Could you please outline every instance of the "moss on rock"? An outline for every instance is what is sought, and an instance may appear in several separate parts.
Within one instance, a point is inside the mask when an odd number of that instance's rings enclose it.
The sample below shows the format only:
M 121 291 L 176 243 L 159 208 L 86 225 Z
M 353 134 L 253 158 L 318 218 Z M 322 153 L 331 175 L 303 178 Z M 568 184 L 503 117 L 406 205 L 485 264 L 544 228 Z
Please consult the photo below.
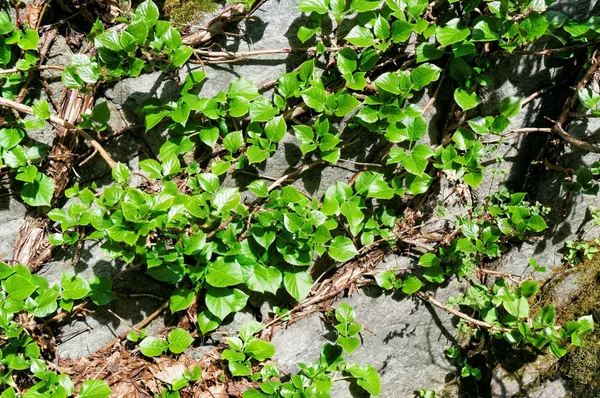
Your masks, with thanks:
M 214 11 L 217 7 L 218 1 L 212 0 L 164 0 L 162 8 L 165 15 L 173 22 L 183 24 L 193 23 L 201 19 L 205 13 Z

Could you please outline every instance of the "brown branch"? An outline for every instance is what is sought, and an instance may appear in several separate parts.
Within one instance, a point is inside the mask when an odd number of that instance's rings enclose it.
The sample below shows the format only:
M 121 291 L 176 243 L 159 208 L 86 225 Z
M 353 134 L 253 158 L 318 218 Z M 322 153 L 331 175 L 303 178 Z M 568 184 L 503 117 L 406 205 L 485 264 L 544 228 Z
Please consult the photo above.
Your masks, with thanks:
M 243 58 L 254 56 L 277 54 L 286 54 L 300 52 L 313 53 L 317 51 L 317 47 L 297 48 L 293 48 L 288 48 L 259 50 L 240 52 L 219 51 L 221 52 L 202 50 L 198 49 L 194 51 L 196 55 L 212 58 L 224 58 L 228 59 Z M 334 52 L 340 51 L 347 46 L 343 46 L 341 47 L 327 47 L 325 51 Z
M 15 67 L 16 68 L 4 69 L 0 70 L 0 75 L 5 74 L 16 73 L 21 71 L 25 72 L 33 70 L 64 70 L 64 66 L 58 65 L 40 65 L 36 66 L 33 66 L 30 68 L 26 70 L 21 70 Z
M 68 130 L 73 130 L 84 137 L 100 154 L 109 166 L 112 168 L 117 164 L 101 145 L 85 131 L 78 128 L 72 123 L 55 115 L 51 115 L 49 119 L 51 122 Z M 0 106 L 11 109 L 15 109 L 19 112 L 33 115 L 33 109 L 26 105 L 4 98 L 0 98 Z
M 564 140 L 573 145 L 581 149 L 591 152 L 596 153 L 600 153 L 600 148 L 574 137 L 567 132 L 562 128 L 557 121 L 554 128 L 554 132 L 561 136 Z
M 169 305 L 169 300 L 167 300 L 151 314 L 139 323 L 132 328 L 135 330 L 139 330 L 145 327 L 149 324 L 163 312 Z M 126 337 L 129 331 L 127 331 L 122 333 L 100 349 L 99 351 L 103 351 L 111 349 L 112 347 Z
M 417 292 L 416 295 L 422 300 L 427 302 L 436 307 L 440 308 L 448 313 L 458 317 L 465 320 L 471 324 L 496 332 L 510 332 L 511 329 L 500 327 L 495 326 L 491 324 L 471 317 L 457 310 L 451 308 L 443 304 L 436 300 L 431 296 L 427 294 L 421 292 Z

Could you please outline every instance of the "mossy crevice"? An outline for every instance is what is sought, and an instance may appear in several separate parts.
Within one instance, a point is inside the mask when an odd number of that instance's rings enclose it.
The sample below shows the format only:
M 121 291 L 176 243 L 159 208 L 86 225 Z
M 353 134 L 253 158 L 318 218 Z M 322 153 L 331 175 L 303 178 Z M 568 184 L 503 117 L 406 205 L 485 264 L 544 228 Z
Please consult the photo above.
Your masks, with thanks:
M 207 0 L 164 0 L 162 8 L 164 15 L 168 17 L 172 22 L 180 24 L 192 24 L 200 20 L 205 14 L 216 10 L 218 4 L 223 1 Z
M 554 305 L 556 312 L 556 323 L 561 325 L 585 315 L 592 315 L 597 323 L 600 319 L 600 255 L 596 255 L 591 259 L 586 259 L 575 268 L 559 269 L 557 274 L 545 283 L 532 306 L 532 316 L 546 305 Z M 515 397 L 527 396 L 545 382 L 560 379 L 564 382 L 567 390 L 571 392 L 573 397 L 584 398 L 598 398 L 600 394 L 600 330 L 597 326 L 594 331 L 583 336 L 585 344 L 581 347 L 569 346 L 567 354 L 557 362 L 551 354 L 546 354 L 535 362 L 542 360 L 551 363 L 546 365 L 544 370 L 540 369 L 539 375 L 531 382 L 526 385 Z M 519 360 L 523 351 L 510 347 L 505 347 L 511 354 L 513 365 L 521 361 L 521 367 L 517 369 L 511 369 L 517 377 L 529 365 L 532 358 Z M 556 292 L 560 290 L 561 284 L 574 283 L 573 291 L 566 297 L 557 297 Z M 526 357 L 530 357 L 532 352 L 528 352 Z M 500 350 L 504 354 L 508 353 L 504 350 Z M 504 362 L 502 366 L 506 368 Z

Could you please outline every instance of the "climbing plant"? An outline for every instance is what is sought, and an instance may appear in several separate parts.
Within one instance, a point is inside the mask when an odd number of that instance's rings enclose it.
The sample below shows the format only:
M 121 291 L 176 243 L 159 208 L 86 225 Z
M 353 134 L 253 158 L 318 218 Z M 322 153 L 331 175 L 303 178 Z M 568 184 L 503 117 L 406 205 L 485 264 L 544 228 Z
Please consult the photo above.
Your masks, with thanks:
M 502 190 L 469 207 L 468 214 L 451 218 L 441 243 L 414 238 L 415 223 L 426 216 L 415 212 L 443 179 L 466 199 L 489 177 L 485 165 L 511 128 L 511 121 L 532 98 L 507 97 L 489 114 L 481 114 L 480 87 L 494 85 L 489 69 L 497 57 L 516 56 L 542 37 L 560 45 L 539 55 L 586 58 L 576 92 L 550 130 L 567 144 L 596 153 L 599 149 L 567 132 L 568 119 L 577 106 L 588 116 L 596 117 L 599 94 L 586 85 L 598 62 L 595 50 L 600 31 L 597 17 L 577 22 L 558 12 L 545 10 L 553 1 L 511 1 L 333 0 L 300 0 L 297 7 L 310 18 L 297 32 L 298 39 L 309 47 L 279 50 L 304 53 L 306 60 L 263 87 L 241 76 L 211 98 L 200 95 L 207 73 L 200 67 L 181 75 L 174 101 L 151 98 L 140 107 L 146 134 L 168 131 L 157 157 L 140 161 L 138 171 L 113 160 L 97 139 L 112 119 L 108 103 L 100 99 L 73 123 L 51 112 L 49 102 L 19 94 L 29 75 L 51 66 L 40 64 L 37 29 L 18 29 L 5 13 L 0 13 L 0 64 L 14 70 L 4 73 L 0 106 L 7 109 L 0 135 L 1 166 L 21 184 L 20 197 L 54 223 L 47 241 L 54 246 L 80 245 L 83 240 L 98 241 L 105 255 L 142 266 L 147 274 L 174 287 L 167 306 L 172 314 L 194 313 L 195 324 L 170 330 L 165 338 L 134 329 L 126 338 L 145 356 L 180 355 L 201 335 L 210 335 L 229 315 L 246 308 L 250 295 L 285 294 L 298 305 L 278 312 L 267 326 L 286 321 L 307 307 L 306 298 L 317 298 L 311 266 L 320 257 L 338 265 L 339 270 L 358 266 L 362 256 L 410 245 L 423 252 L 415 269 L 389 270 L 371 275 L 380 288 L 401 290 L 461 318 L 461 329 L 477 337 L 501 338 L 512 344 L 546 348 L 559 359 L 569 344 L 580 346 L 595 324 L 591 315 L 556 326 L 553 306 L 530 314 L 529 299 L 537 293 L 538 283 L 524 276 L 489 273 L 483 264 L 501 256 L 513 244 L 546 231 L 549 208 L 527 199 L 527 194 Z M 1 296 L 0 325 L 7 339 L 1 347 L 3 397 L 43 393 L 70 396 L 75 390 L 68 377 L 49 370 L 22 319 L 67 316 L 76 303 L 104 305 L 115 299 L 110 280 L 65 274 L 55 287 L 23 266 L 0 263 Z M 160 9 L 150 0 L 145 0 L 113 26 L 97 19 L 86 38 L 95 50 L 74 54 L 62 71 L 62 84 L 73 92 L 94 96 L 99 86 L 158 70 L 176 75 L 179 67 L 198 58 L 207 62 L 234 61 L 262 54 L 221 52 L 192 48 L 176 27 L 160 19 Z M 338 345 L 326 345 L 318 363 L 301 365 L 302 373 L 282 382 L 279 372 L 268 364 L 257 373 L 254 368 L 273 356 L 273 345 L 255 336 L 266 327 L 256 321 L 242 327 L 239 338 L 230 336 L 222 356 L 232 377 L 247 377 L 259 387 L 245 392 L 244 397 L 328 396 L 333 374 L 342 373 L 373 395 L 380 394 L 379 378 L 374 367 L 346 363 L 341 352 L 352 353 L 360 343 L 354 310 L 341 302 L 335 312 Z M 28 130 L 52 124 L 86 139 L 112 169 L 112 185 L 57 184 L 41 162 L 49 152 L 41 146 L 21 146 Z M 386 143 L 379 155 L 347 181 L 337 181 L 320 197 L 312 197 L 293 183 L 300 175 L 321 166 L 344 163 L 343 153 L 365 137 Z M 255 173 L 254 166 L 267 164 L 288 140 L 296 141 L 304 158 L 295 170 L 271 180 Z M 450 112 L 438 138 L 432 138 L 429 114 L 441 90 L 452 89 Z M 564 187 L 571 193 L 598 193 L 596 165 L 573 172 Z M 470 283 L 464 294 L 443 304 L 429 291 L 455 277 Z M 163 396 L 178 396 L 178 391 L 199 380 L 203 371 L 193 368 L 166 388 Z M 91 380 L 82 384 L 79 397 L 110 395 L 103 381 Z M 449 351 L 465 376 L 479 377 L 457 350 Z M 232 186 L 226 177 L 243 172 L 256 178 L 245 186 Z M 31 374 L 38 382 L 19 389 L 17 374 Z M 585 246 L 572 245 L 567 260 L 573 263 Z M 499 278 L 486 286 L 476 276 L 486 272 Z M 262 3 L 242 2 L 244 12 L 250 12 Z M 372 271 L 365 265 L 351 282 Z M 325 301 L 343 293 L 344 285 Z M 419 99 L 423 93 L 430 93 L 425 103 Z M 436 396 L 422 389 L 421 396 Z M 541 270 L 532 258 L 532 268 Z

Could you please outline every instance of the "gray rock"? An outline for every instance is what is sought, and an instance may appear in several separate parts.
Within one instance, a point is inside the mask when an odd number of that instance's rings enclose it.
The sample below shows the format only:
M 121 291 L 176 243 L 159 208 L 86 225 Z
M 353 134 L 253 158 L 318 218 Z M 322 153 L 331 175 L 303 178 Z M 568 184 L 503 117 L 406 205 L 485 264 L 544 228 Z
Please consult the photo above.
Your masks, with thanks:
M 426 305 L 422 301 L 399 293 L 392 295 L 384 292 L 378 288 L 366 288 L 358 291 L 353 296 L 341 300 L 355 308 L 357 322 L 363 325 L 361 336 L 362 343 L 356 351 L 347 357 L 347 361 L 375 367 L 381 375 L 382 397 L 412 397 L 415 391 L 420 388 L 440 391 L 448 387 L 447 383 L 452 381 L 456 370 L 445 355 L 445 349 L 456 343 L 455 335 L 456 331 L 451 316 L 444 312 Z M 336 334 L 332 327 L 324 324 L 316 314 L 275 333 L 272 342 L 276 348 L 275 363 L 287 372 L 297 372 L 296 362 L 313 362 L 318 360 L 321 346 L 335 339 Z M 362 396 L 355 385 L 344 382 L 334 384 L 333 397 Z M 435 293 L 438 300 L 445 303 L 450 296 L 460 293 L 452 283 L 447 287 L 438 289 Z M 383 269 L 406 265 L 406 259 L 390 256 L 379 266 Z
M 0 229 L 0 261 L 7 261 L 13 259 L 14 249 L 14 245 L 18 233 L 24 222 L 24 218 L 27 210 L 25 206 L 21 201 L 17 188 L 12 184 L 0 187 L 0 225 L 2 226 Z M 14 195 L 12 191 L 17 191 Z
M 549 354 L 538 357 L 535 361 L 527 363 L 519 368 L 515 371 L 508 370 L 500 366 L 493 370 L 491 385 L 491 394 L 492 398 L 509 398 L 518 393 L 527 393 L 535 387 L 535 383 L 539 376 L 549 370 L 556 362 L 555 358 Z M 548 394 L 548 397 L 555 397 Z
M 559 380 L 554 381 L 545 383 L 538 389 L 529 396 L 532 398 L 562 398 L 570 396 L 568 392 L 565 387 L 563 382 Z

